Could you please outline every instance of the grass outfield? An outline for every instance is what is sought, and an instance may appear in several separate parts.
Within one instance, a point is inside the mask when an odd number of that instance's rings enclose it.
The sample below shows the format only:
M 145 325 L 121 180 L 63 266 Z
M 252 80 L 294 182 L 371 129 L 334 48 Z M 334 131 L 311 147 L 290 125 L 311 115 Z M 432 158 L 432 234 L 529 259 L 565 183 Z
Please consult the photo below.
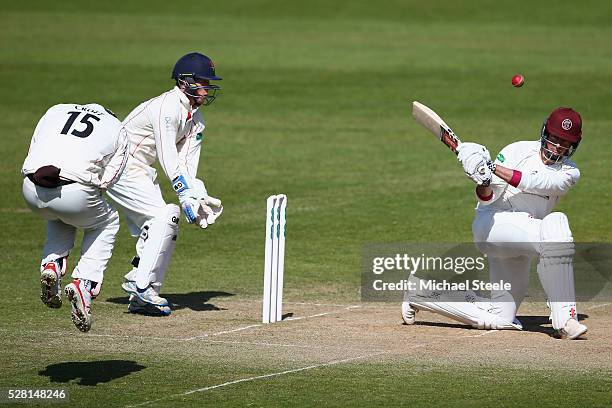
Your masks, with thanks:
M 285 405 L 434 405 L 489 406 L 501 399 L 505 406 L 526 406 L 533 399 L 552 405 L 608 406 L 611 370 L 608 309 L 592 305 L 589 341 L 571 344 L 549 340 L 546 323 L 534 321 L 533 332 L 472 337 L 461 340 L 463 354 L 448 358 L 442 351 L 458 333 L 481 334 L 456 327 L 398 327 L 396 305 L 362 305 L 359 298 L 362 247 L 369 243 L 470 241 L 474 201 L 471 185 L 451 155 L 410 117 L 410 102 L 418 99 L 440 113 L 464 140 L 485 143 L 493 154 L 511 141 L 537 138 L 543 118 L 556 106 L 571 105 L 584 116 L 584 140 L 575 157 L 583 178 L 557 208 L 567 213 L 576 241 L 611 242 L 609 141 L 612 71 L 611 6 L 601 1 L 515 2 L 507 9 L 486 1 L 424 3 L 396 1 L 307 2 L 253 1 L 207 4 L 157 1 L 135 2 L 108 1 L 94 6 L 78 2 L 3 2 L 0 17 L 0 115 L 3 125 L 0 216 L 2 221 L 0 307 L 0 334 L 5 345 L 0 353 L 0 387 L 67 387 L 74 405 L 121 406 L 159 400 L 150 406 Z M 164 290 L 176 310 L 167 320 L 128 315 L 120 283 L 135 249 L 123 223 L 100 297 L 94 304 L 95 325 L 89 335 L 80 334 L 69 320 L 69 308 L 49 310 L 38 299 L 38 262 L 45 234 L 43 222 L 27 210 L 21 194 L 20 169 L 36 122 L 50 105 L 65 102 L 101 102 L 123 118 L 138 103 L 171 88 L 170 71 L 177 58 L 195 49 L 211 56 L 223 81 L 223 95 L 204 111 L 208 126 L 199 171 L 211 193 L 224 199 L 225 214 L 208 232 L 183 224 Z M 260 326 L 265 198 L 281 191 L 289 196 L 285 288 L 286 310 L 303 320 L 268 327 Z M 312 366 L 316 367 L 182 396 L 183 392 Z M 526 359 L 495 358 L 500 346 L 519 354 L 546 347 Z M 525 87 L 514 89 L 509 80 L 518 71 L 526 76 Z M 377 326 L 384 338 L 371 331 L 373 315 L 392 328 Z M 423 345 L 416 354 L 402 352 L 402 347 L 416 341 Z M 86 385 L 75 379 L 89 372 L 100 372 Z M 176 201 L 162 175 L 162 185 L 169 201 Z M 607 356 L 596 362 L 587 358 L 596 352 Z M 154 338 L 141 341 L 141 332 Z

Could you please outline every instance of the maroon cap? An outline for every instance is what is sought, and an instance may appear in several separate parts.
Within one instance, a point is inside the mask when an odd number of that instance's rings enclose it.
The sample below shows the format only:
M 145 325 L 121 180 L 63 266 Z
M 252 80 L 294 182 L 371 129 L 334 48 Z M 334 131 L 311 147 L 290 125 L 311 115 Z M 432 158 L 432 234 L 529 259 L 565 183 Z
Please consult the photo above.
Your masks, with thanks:
M 556 109 L 551 113 L 546 122 L 546 131 L 550 134 L 572 143 L 578 143 L 581 139 L 581 133 L 582 121 L 579 113 L 570 108 L 562 107 Z

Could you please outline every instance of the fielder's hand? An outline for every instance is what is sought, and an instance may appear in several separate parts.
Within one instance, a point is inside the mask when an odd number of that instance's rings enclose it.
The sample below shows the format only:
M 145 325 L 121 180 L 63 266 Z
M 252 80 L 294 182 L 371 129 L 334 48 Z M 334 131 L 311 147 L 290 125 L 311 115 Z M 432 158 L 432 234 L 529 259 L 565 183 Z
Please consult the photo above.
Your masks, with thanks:
M 200 199 L 200 209 L 197 220 L 199 226 L 204 229 L 210 225 L 215 223 L 218 217 L 220 217 L 223 211 L 223 207 L 220 200 L 213 197 L 207 196 Z

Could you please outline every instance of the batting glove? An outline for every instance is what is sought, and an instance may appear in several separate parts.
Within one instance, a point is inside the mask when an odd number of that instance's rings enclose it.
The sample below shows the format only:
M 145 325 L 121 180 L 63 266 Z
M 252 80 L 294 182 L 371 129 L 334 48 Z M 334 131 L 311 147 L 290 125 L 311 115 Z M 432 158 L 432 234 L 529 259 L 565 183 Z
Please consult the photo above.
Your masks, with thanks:
M 491 169 L 488 165 L 489 161 L 486 160 L 478 154 L 476 154 L 471 156 L 464 160 L 463 164 L 463 168 L 466 175 L 471 179 L 478 185 L 489 185 L 491 181 L 492 175 Z
M 464 142 L 459 145 L 457 149 L 458 153 L 458 160 L 462 163 L 470 157 L 474 155 L 478 155 L 486 161 L 490 161 L 491 159 L 490 154 L 486 147 L 482 145 L 476 143 Z

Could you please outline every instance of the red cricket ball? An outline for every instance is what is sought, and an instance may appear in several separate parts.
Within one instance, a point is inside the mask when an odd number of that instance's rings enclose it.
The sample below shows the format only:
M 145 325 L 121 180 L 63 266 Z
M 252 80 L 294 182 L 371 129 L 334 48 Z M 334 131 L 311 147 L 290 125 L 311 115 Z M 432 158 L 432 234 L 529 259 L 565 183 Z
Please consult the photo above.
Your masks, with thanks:
M 524 80 L 525 82 L 523 75 L 519 74 L 516 75 L 512 77 L 512 85 L 515 87 L 520 87 L 524 85 Z

